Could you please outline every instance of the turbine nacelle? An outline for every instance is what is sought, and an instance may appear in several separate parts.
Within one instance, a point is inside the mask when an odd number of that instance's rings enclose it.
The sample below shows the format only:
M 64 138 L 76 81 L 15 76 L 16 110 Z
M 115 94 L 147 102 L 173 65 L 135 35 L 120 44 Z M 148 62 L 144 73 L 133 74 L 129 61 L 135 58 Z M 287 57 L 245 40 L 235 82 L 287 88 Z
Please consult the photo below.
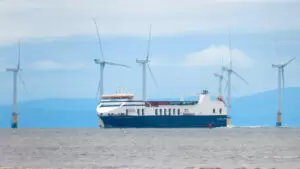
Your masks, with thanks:
M 291 59 L 290 60 L 283 64 L 272 64 L 272 67 L 275 68 L 281 68 L 281 69 L 288 65 L 289 64 L 294 60 L 297 59 L 295 57 Z
M 151 61 L 148 59 L 143 60 L 141 59 L 136 59 L 136 63 L 145 64 L 149 63 Z
M 223 79 L 223 75 L 217 74 L 219 73 L 214 73 L 214 76 L 219 78 Z
M 100 59 L 94 59 L 94 62 L 97 64 L 104 64 L 106 62 L 104 60 Z
M 227 72 L 231 74 L 232 73 L 243 81 L 247 84 L 249 83 L 241 76 L 236 72 L 229 68 L 223 66 L 222 69 L 222 70 Z
M 283 68 L 283 65 L 278 65 L 272 64 L 272 68 Z
M 229 67 L 222 66 L 222 70 L 228 72 L 232 72 L 232 69 L 228 68 Z
M 7 68 L 6 71 L 9 72 L 18 72 L 22 70 L 19 68 Z
M 101 59 L 94 59 L 95 64 L 99 64 L 104 65 L 106 64 L 116 66 L 120 66 L 128 68 L 132 68 L 131 67 L 126 65 L 112 62 L 108 62 Z

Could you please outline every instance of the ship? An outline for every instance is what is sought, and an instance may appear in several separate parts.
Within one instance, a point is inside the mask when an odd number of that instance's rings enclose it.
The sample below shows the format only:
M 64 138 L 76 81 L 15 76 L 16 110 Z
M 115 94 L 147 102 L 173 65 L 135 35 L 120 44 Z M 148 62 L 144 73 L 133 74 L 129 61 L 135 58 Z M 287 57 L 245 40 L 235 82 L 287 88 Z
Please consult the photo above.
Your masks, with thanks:
M 203 90 L 200 94 L 196 95 L 198 99 L 191 101 L 183 101 L 185 100 L 173 101 L 162 100 L 150 101 L 138 100 L 134 99 L 134 94 L 128 93 L 119 93 L 103 95 L 101 97 L 100 103 L 96 106 L 97 115 L 99 119 L 99 127 L 104 128 L 204 128 L 227 127 L 227 121 L 229 117 L 227 116 L 226 105 L 223 98 L 220 96 L 212 100 L 207 90 Z

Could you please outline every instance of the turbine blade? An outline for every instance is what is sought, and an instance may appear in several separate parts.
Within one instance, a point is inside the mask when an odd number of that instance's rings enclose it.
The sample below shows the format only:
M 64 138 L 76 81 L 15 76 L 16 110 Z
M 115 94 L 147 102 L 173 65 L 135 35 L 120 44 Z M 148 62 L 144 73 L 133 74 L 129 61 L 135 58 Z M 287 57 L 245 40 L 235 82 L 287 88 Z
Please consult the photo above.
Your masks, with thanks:
M 245 79 L 236 72 L 234 71 L 231 72 L 234 74 L 247 84 L 249 84 Z
M 224 66 L 222 66 L 223 73 L 225 71 L 229 71 L 229 68 Z
M 149 70 L 151 76 L 156 86 L 157 88 L 158 86 L 158 84 L 156 80 L 150 67 L 148 63 L 147 66 Z
M 212 74 L 216 77 L 220 77 L 220 75 L 216 73 Z
M 123 64 L 116 63 L 110 62 L 106 62 L 105 60 L 105 64 L 116 66 L 120 66 L 128 68 L 132 68 L 128 66 Z
M 283 67 L 281 72 L 282 76 L 282 96 L 280 97 L 283 97 L 284 93 L 285 84 L 284 73 L 284 69 Z
M 152 25 L 150 24 L 149 34 L 148 45 L 147 54 L 146 59 L 148 62 L 150 55 L 150 49 L 151 41 L 151 37 Z
M 231 89 L 232 87 L 233 91 L 237 91 L 235 87 L 232 85 L 231 84 Z
M 226 92 L 228 87 L 228 81 L 226 81 L 226 84 L 224 88 L 224 92 Z
M 289 60 L 289 61 L 284 64 L 283 63 L 283 67 L 287 66 L 289 64 L 294 60 L 297 58 L 295 57 Z
M 95 19 L 93 19 L 93 21 L 95 25 L 96 28 L 98 41 L 99 45 L 99 49 L 101 53 L 103 61 L 105 58 L 104 57 L 102 44 L 100 35 L 99 31 L 98 26 Z
M 229 48 L 230 62 L 230 69 L 232 69 L 232 57 L 231 44 L 231 31 L 229 28 Z
M 224 64 L 224 60 L 222 55 L 222 57 L 221 70 L 221 76 L 223 76 L 224 72 L 223 66 Z
M 224 92 L 228 90 L 229 82 L 228 81 L 224 76 L 223 78 L 226 82 L 226 86 L 224 88 Z M 237 91 L 235 87 L 231 84 L 231 88 L 235 91 Z
M 21 43 L 19 40 L 18 45 L 18 60 L 17 69 L 20 69 L 20 59 L 21 47 Z
M 227 77 L 226 79 L 224 75 L 222 78 L 224 78 L 222 79 L 226 81 L 226 88 L 229 88 L 228 87 L 228 83 L 229 83 L 227 79 Z M 235 88 L 231 83 L 231 87 L 233 88 L 234 91 L 235 89 Z M 226 90 L 227 90 L 228 89 L 226 89 Z
M 22 84 L 22 86 L 23 86 L 26 93 L 27 94 L 29 94 L 25 83 L 21 75 L 18 73 L 18 77 Z
M 101 83 L 99 78 L 99 80 L 96 94 L 96 98 L 99 98 L 100 87 Z M 102 97 L 101 95 L 100 97 Z
M 283 68 L 281 73 L 282 75 L 282 81 L 283 85 L 282 88 L 284 89 L 285 88 L 284 84 L 285 85 L 284 73 L 284 69 Z
M 282 66 L 280 65 L 278 65 L 272 64 L 272 68 L 278 68 Z
M 223 80 L 228 81 L 225 76 L 222 76 Z

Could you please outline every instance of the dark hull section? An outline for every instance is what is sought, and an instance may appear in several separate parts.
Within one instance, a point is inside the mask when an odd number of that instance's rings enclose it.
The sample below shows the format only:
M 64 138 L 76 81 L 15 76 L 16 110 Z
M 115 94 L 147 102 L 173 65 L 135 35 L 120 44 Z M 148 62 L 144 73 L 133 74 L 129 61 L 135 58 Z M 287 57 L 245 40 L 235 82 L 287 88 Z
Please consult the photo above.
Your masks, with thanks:
M 199 128 L 220 127 L 226 127 L 227 125 L 227 117 L 228 116 L 224 115 L 202 116 L 204 115 L 200 116 L 105 116 L 99 117 L 102 124 L 106 128 Z

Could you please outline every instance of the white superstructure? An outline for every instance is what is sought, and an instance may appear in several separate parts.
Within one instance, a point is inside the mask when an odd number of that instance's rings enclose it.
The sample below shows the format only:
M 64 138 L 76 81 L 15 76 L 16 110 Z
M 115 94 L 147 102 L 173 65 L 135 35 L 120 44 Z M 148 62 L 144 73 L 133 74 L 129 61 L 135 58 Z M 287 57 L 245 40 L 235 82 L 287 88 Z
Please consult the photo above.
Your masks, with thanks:
M 145 101 L 134 100 L 134 95 L 130 94 L 123 94 L 103 95 L 101 102 L 97 107 L 97 114 L 100 116 L 169 116 L 192 115 L 202 116 L 213 115 L 227 115 L 226 107 L 222 98 L 220 97 L 215 100 L 211 100 L 210 96 L 207 91 L 200 94 L 197 101 L 151 101 L 143 102 Z

